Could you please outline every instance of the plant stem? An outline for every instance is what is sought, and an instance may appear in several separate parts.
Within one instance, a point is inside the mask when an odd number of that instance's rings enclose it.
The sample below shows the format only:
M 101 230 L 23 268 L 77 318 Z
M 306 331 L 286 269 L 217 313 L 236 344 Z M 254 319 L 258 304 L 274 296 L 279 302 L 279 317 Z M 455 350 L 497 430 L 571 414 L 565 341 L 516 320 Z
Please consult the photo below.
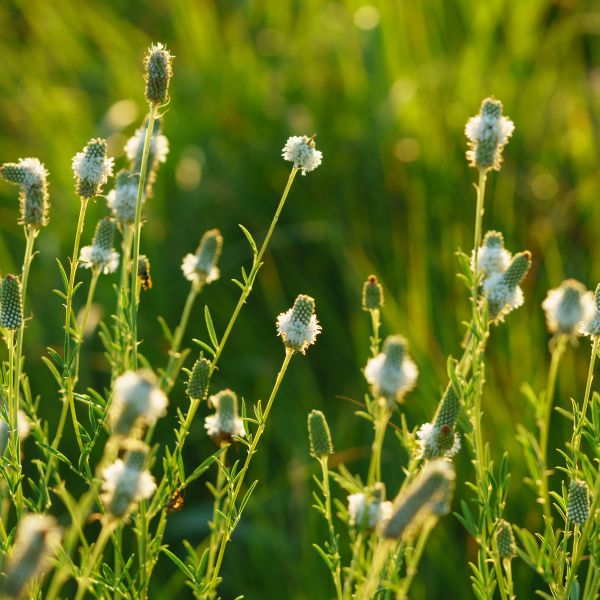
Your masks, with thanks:
M 347 577 L 345 578 L 343 596 L 347 600 L 351 600 L 352 596 L 352 587 L 358 567 L 361 549 L 363 541 L 363 534 L 359 531 L 356 536 L 352 549 L 352 556 Z
M 218 532 L 220 525 L 221 500 L 223 493 L 223 487 L 225 483 L 225 472 L 224 467 L 226 463 L 227 448 L 223 453 L 221 461 L 223 465 L 223 467 L 217 462 L 218 468 L 215 499 L 213 506 L 213 517 L 212 528 L 209 544 L 209 553 L 207 569 L 206 573 L 210 573 L 213 569 L 216 556 L 217 547 L 216 542 L 218 538 Z
M 373 334 L 371 340 L 371 353 L 374 358 L 379 353 L 380 345 L 381 341 L 379 336 L 380 322 L 380 313 L 379 309 L 373 309 L 369 311 L 370 313 L 372 326 L 372 330 Z
M 153 135 L 154 123 L 156 118 L 158 106 L 155 104 L 151 104 L 144 141 L 137 193 L 133 243 L 133 250 L 130 297 L 130 310 L 132 342 L 132 366 L 135 371 L 138 367 L 138 346 L 137 333 L 138 291 L 139 283 L 137 273 L 137 267 L 140 253 L 141 237 L 141 216 L 144 191 L 145 191 L 147 167 L 151 140 Z
M 233 514 L 236 510 L 235 505 L 253 456 L 256 450 L 261 437 L 265 429 L 267 420 L 275 398 L 294 352 L 291 348 L 286 348 L 284 360 L 275 382 L 266 406 L 264 413 L 262 413 L 258 427 L 252 439 L 243 468 L 238 476 L 234 490 L 229 499 L 225 525 L 226 530 L 221 537 L 219 549 L 217 556 L 216 564 L 211 576 L 209 590 L 215 590 L 226 546 L 232 531 L 235 527 L 235 523 L 232 523 Z M 239 519 L 241 515 L 237 514 L 235 521 Z M 211 575 L 207 571 L 207 576 Z
M 387 404 L 387 400 L 384 399 L 383 403 L 378 399 L 378 415 L 375 424 L 375 434 L 372 446 L 372 450 L 367 479 L 367 485 L 371 485 L 376 482 L 381 480 L 381 456 L 383 444 L 388 423 L 391 415 L 391 411 Z
M 15 362 L 16 358 L 15 339 L 15 331 L 9 328 L 6 333 L 6 341 L 8 349 L 9 368 L 8 377 L 8 386 L 10 439 L 10 443 L 13 453 L 13 460 L 16 467 L 15 472 L 15 484 L 16 492 L 15 507 L 18 519 L 20 519 L 23 509 L 23 500 L 21 484 L 21 472 L 20 441 L 18 429 L 18 395 L 15 389 Z M 23 325 L 19 328 L 22 329 Z
M 123 322 L 125 308 L 123 304 L 127 302 L 127 298 L 129 291 L 129 285 L 128 270 L 131 265 L 131 251 L 133 231 L 132 226 L 126 224 L 124 227 L 122 243 L 122 255 L 120 281 L 120 285 L 117 296 L 117 321 L 115 325 L 115 338 L 119 340 L 121 355 L 121 372 L 127 370 L 129 354 L 127 348 L 128 341 L 124 331 Z M 113 373 L 114 377 L 120 373 Z
M 333 522 L 331 507 L 331 495 L 329 482 L 328 461 L 328 457 L 324 456 L 319 459 L 322 468 L 323 486 L 323 492 L 325 500 L 325 517 L 328 527 L 330 542 L 330 553 L 335 553 L 335 566 L 332 572 L 332 576 L 336 590 L 337 600 L 343 600 L 341 577 L 341 573 L 340 558 L 337 539 Z
M 91 556 L 85 561 L 83 572 L 79 578 L 77 592 L 74 600 L 82 600 L 89 589 L 89 579 L 102 555 L 105 547 L 115 528 L 115 524 L 105 524 L 102 529 L 93 549 Z
M 389 556 L 391 550 L 393 546 L 390 540 L 380 539 L 376 549 L 373 555 L 373 559 L 369 571 L 368 577 L 364 583 L 359 593 L 357 593 L 356 598 L 363 600 L 372 600 L 380 578 L 381 573 Z
M 428 519 L 428 521 L 424 524 L 417 540 L 417 543 L 407 565 L 407 573 L 400 587 L 397 597 L 398 600 L 405 600 L 408 596 L 409 589 L 418 571 L 417 568 L 420 561 L 429 536 L 436 523 L 436 519 Z
M 78 329 L 76 336 L 76 360 L 74 380 L 76 383 L 78 379 L 80 356 L 80 349 L 84 338 L 96 288 L 100 272 L 96 267 L 93 270 L 83 315 L 82 321 Z

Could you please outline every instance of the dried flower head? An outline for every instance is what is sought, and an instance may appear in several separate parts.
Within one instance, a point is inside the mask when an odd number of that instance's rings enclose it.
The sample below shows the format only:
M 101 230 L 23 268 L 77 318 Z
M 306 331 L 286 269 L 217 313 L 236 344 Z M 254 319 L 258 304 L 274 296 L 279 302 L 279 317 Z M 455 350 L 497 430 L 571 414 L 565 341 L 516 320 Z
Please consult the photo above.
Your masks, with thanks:
M 375 275 L 370 275 L 367 280 L 363 285 L 362 294 L 362 309 L 366 311 L 378 310 L 383 306 L 384 302 L 383 288 L 377 279 Z
M 208 391 L 210 378 L 210 372 L 211 364 L 209 360 L 201 356 L 195 363 L 191 372 L 187 387 L 187 393 L 190 399 L 203 400 Z
M 310 138 L 306 136 L 293 136 L 289 137 L 282 151 L 282 155 L 285 160 L 292 162 L 295 169 L 301 169 L 303 175 L 317 168 L 322 163 L 322 153 L 315 148 L 314 136 Z
M 50 204 L 49 199 L 47 178 L 48 173 L 43 164 L 36 158 L 30 158 L 21 159 L 16 163 L 6 163 L 0 166 L 0 177 L 20 187 L 19 199 L 20 205 L 20 223 L 34 228 L 39 228 L 48 224 L 48 217 Z
M 493 98 L 487 98 L 482 101 L 479 115 L 470 118 L 465 127 L 465 134 L 469 141 L 468 145 L 469 149 L 466 154 L 470 166 L 478 168 L 483 171 L 487 171 L 491 169 L 499 170 L 501 166 L 503 149 L 514 130 L 514 123 L 508 118 L 502 115 L 503 107 L 501 102 Z
M 154 478 L 145 468 L 146 457 L 149 450 L 147 446 L 140 442 L 135 442 L 130 440 L 127 445 L 127 449 L 123 459 L 118 459 L 112 464 L 102 470 L 103 480 L 101 498 L 107 512 L 112 518 L 121 519 L 127 516 L 135 507 L 140 500 L 150 498 L 156 487 Z
M 113 215 L 116 221 L 122 228 L 127 225 L 134 223 L 135 219 L 137 200 L 137 193 L 139 181 L 139 176 L 131 171 L 123 169 L 117 173 L 115 180 L 115 187 L 106 195 L 107 204 Z M 144 194 L 142 197 L 142 203 L 146 202 Z
M 524 298 L 523 293 L 519 285 L 525 277 L 531 266 L 531 256 L 530 252 L 526 251 L 515 255 L 512 260 L 506 271 L 493 274 L 484 281 L 483 292 L 488 305 L 489 315 L 492 322 L 499 323 L 503 321 L 505 316 L 513 310 L 521 306 L 524 302 Z
M 0 326 L 10 330 L 15 330 L 22 326 L 23 322 L 23 312 L 22 303 L 21 286 L 18 276 L 7 274 L 1 282 L 0 289 Z
M 586 522 L 589 516 L 590 509 L 589 490 L 585 481 L 576 479 L 571 481 L 568 498 L 567 507 L 567 513 L 568 519 L 572 524 L 582 525 Z
M 223 239 L 218 229 L 211 229 L 203 234 L 198 248 L 195 254 L 189 254 L 184 257 L 182 265 L 182 270 L 186 279 L 199 284 L 210 283 L 218 279 L 221 274 L 217 266 L 222 250 Z
M 162 105 L 166 103 L 168 98 L 169 83 L 173 73 L 172 68 L 172 63 L 173 57 L 162 43 L 153 44 L 149 47 L 144 59 L 145 73 L 144 78 L 146 83 L 145 96 L 149 104 L 154 105 Z
M 392 335 L 386 339 L 383 346 L 383 352 L 369 360 L 364 370 L 365 378 L 372 387 L 375 394 L 386 400 L 390 406 L 396 401 L 401 402 L 406 394 L 415 387 L 418 375 L 418 368 L 407 353 L 407 342 L 401 335 Z
M 512 525 L 503 519 L 500 519 L 497 523 L 495 536 L 498 554 L 501 559 L 510 559 L 516 556 L 516 546 L 512 529 Z
M 126 437 L 130 436 L 135 428 L 145 425 L 153 425 L 157 419 L 165 414 L 168 400 L 165 394 L 158 388 L 156 377 L 151 371 L 144 369 L 136 372 L 129 371 L 120 376 L 115 380 L 113 388 L 113 399 L 109 414 L 109 418 L 114 434 Z
M 504 248 L 504 241 L 502 233 L 495 231 L 488 231 L 484 237 L 482 245 L 477 250 L 477 266 L 478 274 L 482 274 L 486 278 L 496 274 L 505 272 L 509 266 L 511 261 L 511 254 Z M 472 256 L 471 263 L 472 270 L 475 271 L 475 265 L 474 256 Z
M 356 527 L 361 530 L 372 530 L 383 524 L 390 518 L 392 511 L 392 503 L 385 500 L 386 493 L 384 483 L 378 482 L 363 492 L 355 493 L 348 496 L 348 506 L 349 522 L 350 526 Z
M 61 537 L 61 531 L 53 517 L 40 514 L 27 514 L 22 519 L 18 527 L 14 549 L 12 554 L 5 564 L 3 570 L 5 574 L 0 583 L 0 596 L 8 598 L 17 598 L 21 597 L 32 580 L 42 575 L 48 568 L 51 559 L 60 545 Z
M 102 188 L 112 174 L 114 159 L 107 157 L 107 144 L 105 139 L 96 138 L 89 141 L 82 151 L 77 153 L 73 158 L 72 165 L 76 182 L 76 190 L 78 195 L 82 198 L 91 198 L 102 193 Z
M 307 348 L 315 343 L 317 335 L 321 333 L 321 327 L 318 322 L 315 312 L 315 302 L 313 298 L 302 294 L 297 296 L 292 308 L 287 311 L 280 314 L 277 318 L 277 333 L 281 336 L 286 347 L 294 351 L 300 352 L 304 354 Z
M 573 279 L 564 280 L 559 288 L 550 290 L 542 304 L 546 316 L 547 324 L 550 333 L 554 333 L 575 336 L 581 333 L 582 325 L 591 321 L 595 311 L 594 295 L 586 290 L 584 285 Z
M 112 273 L 117 269 L 119 262 L 119 253 L 114 250 L 113 245 L 114 241 L 115 225 L 111 218 L 105 217 L 98 222 L 93 240 L 91 246 L 85 246 L 81 249 L 79 261 L 82 267 L 96 270 L 101 273 L 107 274 Z
M 212 415 L 207 416 L 205 420 L 205 427 L 208 434 L 218 446 L 222 443 L 231 441 L 233 436 L 242 437 L 246 436 L 243 421 L 238 414 L 238 402 L 237 395 L 229 388 L 209 397 L 209 404 L 217 411 Z
M 310 450 L 311 457 L 320 458 L 326 457 L 334 451 L 329 427 L 323 411 L 313 410 L 308 414 L 308 426 Z

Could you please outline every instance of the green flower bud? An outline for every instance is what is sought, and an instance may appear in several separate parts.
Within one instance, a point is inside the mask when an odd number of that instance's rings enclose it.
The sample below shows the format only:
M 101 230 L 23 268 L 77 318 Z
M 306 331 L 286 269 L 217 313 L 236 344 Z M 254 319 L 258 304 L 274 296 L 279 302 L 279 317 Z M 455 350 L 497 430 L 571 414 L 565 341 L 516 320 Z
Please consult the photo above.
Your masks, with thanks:
M 573 480 L 570 485 L 567 506 L 567 512 L 568 520 L 573 523 L 579 525 L 583 525 L 589 517 L 590 508 L 589 491 L 586 482 L 582 480 Z
M 198 259 L 197 268 L 207 274 L 208 276 L 216 266 L 221 255 L 223 243 L 223 239 L 218 229 L 212 229 L 204 233 L 202 237 L 196 254 Z
M 166 103 L 168 99 L 168 95 L 169 83 L 172 76 L 172 56 L 163 44 L 159 43 L 150 46 L 144 59 L 145 73 L 144 78 L 146 83 L 145 96 L 149 104 L 156 105 L 162 105 Z
M 496 531 L 495 535 L 499 558 L 503 559 L 508 558 L 508 559 L 513 558 L 516 554 L 516 547 L 511 524 L 501 518 L 496 525 Z
M 378 281 L 375 275 L 370 275 L 365 283 L 364 282 L 362 293 L 362 309 L 367 311 L 380 309 L 384 303 L 383 289 L 381 285 Z
M 113 249 L 115 230 L 115 224 L 109 217 L 105 217 L 98 222 L 92 244 L 93 245 L 105 251 L 110 251 Z
M 187 393 L 190 399 L 195 399 L 200 400 L 204 399 L 208 391 L 210 371 L 211 365 L 210 361 L 203 357 L 201 357 L 195 362 L 188 382 Z
M 20 280 L 16 276 L 7 274 L 3 280 L 0 289 L 0 325 L 6 329 L 15 330 L 22 326 L 23 322 L 23 313 Z
M 444 426 L 447 426 L 453 429 L 456 423 L 456 422 L 460 408 L 460 398 L 454 389 L 451 383 L 449 383 L 437 409 L 434 419 L 434 423 L 435 427 L 440 428 Z
M 522 281 L 524 279 L 532 264 L 531 258 L 531 254 L 528 250 L 515 255 L 510 264 L 507 270 L 504 274 L 504 281 L 509 289 L 514 290 Z
M 308 427 L 310 447 L 310 455 L 316 458 L 322 458 L 334 452 L 329 428 L 325 416 L 322 411 L 312 410 L 308 416 Z

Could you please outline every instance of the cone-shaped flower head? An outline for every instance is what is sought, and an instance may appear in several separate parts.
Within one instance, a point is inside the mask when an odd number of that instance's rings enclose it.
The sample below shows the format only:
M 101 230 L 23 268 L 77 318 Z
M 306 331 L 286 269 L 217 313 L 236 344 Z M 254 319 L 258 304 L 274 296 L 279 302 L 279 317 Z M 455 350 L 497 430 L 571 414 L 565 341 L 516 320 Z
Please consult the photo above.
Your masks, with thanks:
M 109 418 L 112 427 L 113 433 L 120 436 L 129 437 L 133 429 L 141 426 L 154 424 L 158 418 L 165 414 L 168 401 L 167 397 L 158 387 L 156 377 L 151 371 L 145 369 L 135 372 L 129 371 L 120 376 L 115 380 L 113 388 L 113 399 L 109 414 Z
M 30 158 L 21 159 L 16 163 L 6 163 L 0 166 L 0 177 L 20 187 L 19 201 L 20 205 L 20 223 L 29 227 L 39 228 L 48 224 L 48 215 L 50 206 L 47 179 L 48 173 L 43 164 L 36 158 Z
M 209 403 L 215 409 L 215 413 L 206 417 L 205 422 L 205 427 L 209 435 L 217 445 L 231 440 L 232 436 L 245 437 L 245 432 L 243 421 L 238 414 L 238 402 L 237 395 L 231 389 L 226 389 L 209 398 Z
M 85 246 L 81 249 L 79 261 L 84 268 L 95 269 L 102 273 L 107 274 L 112 273 L 117 269 L 119 262 L 119 253 L 115 251 L 113 247 L 115 230 L 115 225 L 111 218 L 105 217 L 98 222 L 93 240 L 91 246 Z
M 115 180 L 115 187 L 106 195 L 107 204 L 114 218 L 121 227 L 134 223 L 135 219 L 137 198 L 137 192 L 139 180 L 139 176 L 131 171 L 123 169 L 117 173 Z M 142 202 L 145 202 L 145 196 L 142 196 Z
M 485 280 L 483 288 L 484 295 L 487 300 L 490 319 L 496 323 L 502 322 L 505 316 L 513 310 L 521 306 L 524 301 L 523 293 L 519 285 L 525 277 L 531 266 L 531 256 L 530 252 L 526 251 L 515 255 L 507 269 L 504 273 L 496 273 Z
M 315 148 L 314 135 L 311 139 L 306 136 L 293 136 L 289 137 L 282 151 L 282 155 L 285 160 L 292 162 L 295 169 L 301 169 L 303 175 L 317 168 L 322 163 L 322 153 Z
M 348 503 L 349 525 L 362 530 L 372 530 L 384 523 L 390 518 L 392 510 L 392 503 L 386 500 L 386 495 L 385 484 L 378 482 L 363 492 L 355 493 L 348 496 Z
M 149 104 L 158 105 L 162 105 L 166 103 L 168 99 L 169 83 L 173 73 L 172 68 L 172 63 L 173 57 L 162 43 L 157 43 L 150 46 L 145 56 L 144 62 L 145 70 L 144 78 L 146 83 L 145 96 Z
M 514 123 L 508 118 L 502 115 L 503 107 L 501 102 L 493 98 L 486 98 L 482 102 L 479 114 L 469 119 L 465 128 L 465 134 L 469 140 L 468 145 L 469 149 L 466 154 L 470 166 L 486 171 L 491 169 L 499 170 L 501 166 L 503 148 L 514 131 Z
M 61 531 L 53 517 L 40 514 L 27 514 L 22 519 L 17 530 L 16 539 L 12 556 L 8 559 L 3 568 L 5 574 L 0 583 L 0 595 L 4 598 L 18 598 L 22 596 L 26 588 L 33 579 L 43 574 L 46 570 L 60 543 L 61 537 Z
M 318 322 L 315 312 L 315 302 L 313 298 L 302 294 L 297 296 L 292 308 L 277 317 L 277 332 L 281 337 L 286 347 L 304 354 L 307 348 L 315 343 L 317 335 L 321 333 L 321 327 Z
M 23 311 L 22 304 L 21 285 L 18 277 L 9 274 L 4 277 L 1 283 L 0 292 L 0 326 L 10 330 L 15 330 L 22 326 L 23 322 Z
M 495 231 L 488 231 L 484 237 L 482 245 L 477 250 L 477 262 L 478 272 L 484 275 L 484 277 L 489 277 L 496 274 L 505 272 L 509 266 L 511 261 L 511 255 L 504 246 L 504 241 L 502 233 Z M 472 269 L 474 272 L 474 257 L 472 257 Z
M 144 443 L 129 440 L 127 446 L 127 450 L 123 459 L 118 459 L 112 464 L 103 469 L 103 480 L 101 498 L 108 514 L 115 519 L 125 518 L 135 507 L 140 500 L 150 498 L 156 487 L 154 478 L 145 468 L 146 457 L 149 449 Z
M 587 320 L 583 320 L 580 327 L 580 331 L 583 335 L 590 336 L 593 340 L 600 332 L 600 284 L 598 284 L 595 291 L 593 301 L 594 299 L 594 307 L 593 311 L 590 311 L 591 315 Z
M 82 198 L 91 198 L 102 193 L 102 188 L 112 174 L 114 159 L 107 157 L 107 144 L 105 139 L 96 138 L 89 141 L 82 151 L 77 153 L 73 158 L 72 165 L 76 182 L 76 192 Z
M 383 306 L 384 302 L 383 288 L 377 279 L 375 275 L 370 275 L 365 283 L 364 282 L 362 293 L 362 309 L 366 311 L 377 310 Z
M 516 556 L 516 546 L 512 529 L 512 525 L 503 519 L 500 519 L 497 523 L 495 536 L 499 557 L 502 559 L 510 559 Z
M 425 519 L 442 515 L 448 512 L 454 489 L 455 473 L 452 463 L 444 459 L 437 459 L 427 463 L 415 480 L 398 496 L 394 502 L 392 515 L 383 530 L 383 537 L 398 539 L 410 528 L 418 527 Z
M 567 506 L 567 511 L 568 519 L 572 524 L 583 525 L 589 517 L 590 507 L 589 492 L 587 484 L 582 480 L 573 480 L 570 485 Z
M 187 393 L 190 399 L 202 400 L 206 395 L 208 391 L 211 365 L 210 361 L 201 356 L 195 363 L 191 372 L 187 387 Z
M 146 255 L 140 255 L 138 258 L 138 277 L 140 281 L 141 286 L 144 291 L 149 291 L 152 287 L 151 271 L 150 266 L 150 261 Z
M 407 353 L 407 342 L 401 335 L 393 335 L 386 339 L 383 346 L 383 352 L 369 360 L 364 370 L 364 374 L 374 393 L 385 399 L 391 406 L 395 400 L 401 402 L 406 394 L 415 387 L 418 374 L 418 368 Z
M 217 266 L 222 250 L 223 239 L 218 229 L 212 229 L 204 233 L 202 237 L 198 248 L 195 254 L 190 253 L 184 257 L 182 265 L 182 270 L 186 279 L 190 281 L 200 283 L 211 283 L 219 278 L 220 272 Z
M 587 291 L 581 282 L 571 279 L 563 281 L 560 287 L 549 291 L 542 305 L 546 315 L 547 325 L 550 333 L 555 333 L 569 335 L 580 335 L 582 325 L 591 321 L 595 311 L 594 297 L 592 292 Z
M 161 133 L 162 129 L 162 121 L 159 119 L 155 119 L 150 145 L 148 159 L 148 166 L 150 171 L 155 171 L 158 167 L 159 163 L 165 163 L 169 152 L 169 143 L 167 137 Z M 140 128 L 136 129 L 133 136 L 127 141 L 124 148 L 127 158 L 131 161 L 130 168 L 133 173 L 140 173 L 143 154 L 143 150 L 146 132 L 148 125 L 148 120 L 146 119 Z
M 450 382 L 439 405 L 433 423 L 424 423 L 417 432 L 418 444 L 418 456 L 427 460 L 445 457 L 449 458 L 455 455 L 460 449 L 460 436 L 455 430 L 456 422 L 460 406 L 460 399 Z
M 310 450 L 311 457 L 319 458 L 323 458 L 334 452 L 333 445 L 329 428 L 326 418 L 322 411 L 312 410 L 308 416 L 308 427 Z
M 22 441 L 27 438 L 30 432 L 31 426 L 30 422 L 25 412 L 19 409 L 17 415 L 17 430 L 19 439 Z M 10 425 L 0 418 L 0 457 L 4 454 L 10 438 Z

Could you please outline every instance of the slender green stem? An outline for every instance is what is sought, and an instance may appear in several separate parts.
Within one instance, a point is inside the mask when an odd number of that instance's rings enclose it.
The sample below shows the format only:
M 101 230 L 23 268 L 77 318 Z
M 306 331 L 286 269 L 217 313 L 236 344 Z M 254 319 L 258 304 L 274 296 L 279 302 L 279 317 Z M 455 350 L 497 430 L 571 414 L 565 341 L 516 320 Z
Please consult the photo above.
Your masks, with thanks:
M 212 529 L 209 544 L 209 555 L 208 560 L 207 573 L 213 572 L 212 571 L 216 557 L 218 535 L 220 534 L 221 518 L 220 514 L 221 508 L 221 502 L 224 491 L 224 487 L 226 483 L 225 470 L 219 463 L 215 490 L 216 492 L 213 507 Z M 224 466 L 226 463 L 227 448 L 222 455 L 221 462 Z
M 116 525 L 115 523 L 110 524 L 106 523 L 103 527 L 95 544 L 91 555 L 85 562 L 81 576 L 79 577 L 77 593 L 74 600 L 82 600 L 89 589 L 89 579 L 91 575 L 96 567 L 98 562 L 101 558 L 105 547 L 111 537 Z
M 211 591 L 216 589 L 217 582 L 227 543 L 231 534 L 240 515 L 237 514 L 234 522 L 233 517 L 236 510 L 236 502 L 242 487 L 253 456 L 256 451 L 259 442 L 265 429 L 267 420 L 275 398 L 294 352 L 291 348 L 286 348 L 284 360 L 270 395 L 265 409 L 261 417 L 257 430 L 254 435 L 251 442 L 244 465 L 238 476 L 236 484 L 228 502 L 228 507 L 226 515 L 225 527 L 226 531 L 220 536 L 220 544 L 215 567 L 212 574 L 207 572 L 207 577 L 211 576 L 209 590 Z
M 367 480 L 367 485 L 371 485 L 376 482 L 381 480 L 381 458 L 382 450 L 388 423 L 391 416 L 391 410 L 388 406 L 386 399 L 377 400 L 378 404 L 378 414 L 375 423 L 375 434 L 373 442 Z
M 78 328 L 75 340 L 76 342 L 76 350 L 75 367 L 74 382 L 77 382 L 78 378 L 80 361 L 80 349 L 84 338 L 96 288 L 100 272 L 96 267 L 93 270 L 85 306 L 84 309 L 82 321 Z
M 331 507 L 331 495 L 329 482 L 328 461 L 328 457 L 324 456 L 319 459 L 322 470 L 322 479 L 323 491 L 325 502 L 325 517 L 328 527 L 330 542 L 330 552 L 334 555 L 335 565 L 333 565 L 332 576 L 335 586 L 337 599 L 342 600 L 343 598 L 341 575 L 340 555 L 338 549 L 338 543 L 333 522 Z
M 21 483 L 21 472 L 20 441 L 18 429 L 18 395 L 15 389 L 15 368 L 16 364 L 15 331 L 9 328 L 6 333 L 6 340 L 8 348 L 9 362 L 8 384 L 10 439 L 11 445 L 13 452 L 12 461 L 16 464 L 14 486 L 16 490 L 15 506 L 18 518 L 20 519 L 23 509 L 23 499 Z
M 418 566 L 427 543 L 430 534 L 436 523 L 436 519 L 430 519 L 424 524 L 420 533 L 415 547 L 411 555 L 407 565 L 407 571 L 406 576 L 402 582 L 400 589 L 397 595 L 397 600 L 404 600 L 408 597 L 408 593 L 415 577 L 418 571 Z
M 119 340 L 121 354 L 120 371 L 123 372 L 128 368 L 128 361 L 129 357 L 128 346 L 129 341 L 128 336 L 124 330 L 123 324 L 124 310 L 125 312 L 124 302 L 127 303 L 127 298 L 129 291 L 129 275 L 128 270 L 132 268 L 131 261 L 131 250 L 133 238 L 133 230 L 131 225 L 124 225 L 122 244 L 122 255 L 120 281 L 120 285 L 117 295 L 117 320 L 115 326 L 115 338 Z M 120 373 L 113 373 L 114 377 Z
M 380 313 L 379 309 L 373 309 L 368 312 L 370 312 L 372 327 L 371 349 L 371 353 L 374 358 L 379 353 L 380 345 L 381 341 L 379 336 L 380 324 Z
M 138 340 L 137 336 L 138 326 L 137 322 L 139 281 L 137 274 L 137 267 L 139 259 L 141 242 L 141 218 L 144 190 L 145 192 L 146 177 L 150 147 L 158 106 L 155 104 L 151 104 L 145 136 L 139 178 L 136 203 L 136 210 L 134 228 L 132 265 L 130 297 L 130 308 L 132 343 L 132 365 L 135 370 L 138 366 Z
M 369 569 L 368 577 L 359 591 L 356 595 L 359 600 L 372 600 L 380 578 L 381 573 L 386 563 L 393 546 L 391 540 L 380 539 L 376 549 L 374 552 L 372 563 Z
M 363 534 L 359 531 L 356 535 L 352 548 L 352 556 L 347 575 L 344 582 L 343 596 L 345 600 L 351 600 L 352 596 L 352 589 L 353 583 L 356 577 L 358 567 L 360 559 L 360 553 L 363 541 Z

